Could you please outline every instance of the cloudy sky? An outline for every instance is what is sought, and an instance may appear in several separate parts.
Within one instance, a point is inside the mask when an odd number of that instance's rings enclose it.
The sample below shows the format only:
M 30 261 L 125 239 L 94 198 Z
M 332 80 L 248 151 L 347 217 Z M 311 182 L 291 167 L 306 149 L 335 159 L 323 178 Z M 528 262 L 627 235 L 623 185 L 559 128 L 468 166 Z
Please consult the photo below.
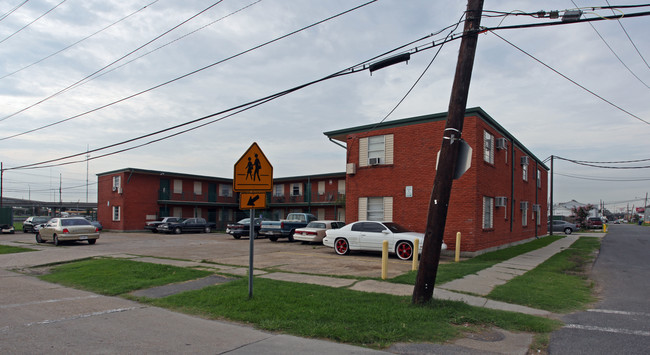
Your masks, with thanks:
M 59 201 L 59 184 L 63 201 L 86 201 L 86 179 L 89 178 L 89 201 L 96 201 L 96 173 L 129 167 L 231 178 L 234 164 L 253 142 L 257 142 L 274 167 L 275 177 L 345 171 L 345 150 L 329 141 L 322 132 L 378 122 L 386 117 L 424 72 L 421 80 L 387 120 L 447 111 L 460 40 L 446 43 L 427 70 L 439 47 L 429 49 L 431 42 L 440 43 L 464 14 L 466 1 L 380 0 L 323 22 L 319 22 L 366 3 L 358 0 L 186 0 L 99 0 L 5 0 L 0 5 L 0 160 L 5 168 L 3 190 L 6 197 Z M 647 39 L 650 16 L 548 27 L 505 29 L 480 35 L 468 103 L 468 107 L 480 106 L 543 161 L 552 155 L 570 160 L 597 162 L 592 167 L 555 159 L 555 201 L 605 202 L 610 210 L 642 205 L 650 182 L 650 163 L 650 43 Z M 432 34 L 437 34 L 402 49 L 422 48 L 407 62 L 369 74 L 366 70 L 324 81 L 232 116 L 219 115 L 150 137 L 88 154 L 92 160 L 86 161 L 86 151 L 106 147 L 208 116 L 333 74 Z M 514 14 L 606 5 L 606 1 L 576 1 L 485 1 L 484 10 L 512 13 L 506 17 L 483 17 L 482 26 L 493 27 L 557 21 Z M 76 154 L 82 155 L 37 169 L 11 169 Z M 157 142 L 153 141 L 215 119 L 214 123 Z M 613 11 L 585 9 L 586 17 L 611 16 Z M 103 157 L 98 156 L 150 142 L 146 146 Z M 650 11 L 644 7 L 621 10 L 627 13 Z M 625 164 L 600 163 L 641 160 Z M 626 5 L 645 2 L 627 0 Z

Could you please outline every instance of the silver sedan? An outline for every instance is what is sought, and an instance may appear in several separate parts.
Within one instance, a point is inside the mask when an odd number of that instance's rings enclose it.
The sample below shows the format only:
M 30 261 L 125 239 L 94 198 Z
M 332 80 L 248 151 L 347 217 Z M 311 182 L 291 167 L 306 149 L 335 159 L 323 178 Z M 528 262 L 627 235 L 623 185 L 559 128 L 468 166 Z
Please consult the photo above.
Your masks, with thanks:
M 49 221 L 40 229 L 36 235 L 36 242 L 41 243 L 51 241 L 58 246 L 63 241 L 86 241 L 90 244 L 95 244 L 100 235 L 98 228 L 94 226 L 84 218 L 78 217 L 65 217 L 61 218 L 53 218 Z

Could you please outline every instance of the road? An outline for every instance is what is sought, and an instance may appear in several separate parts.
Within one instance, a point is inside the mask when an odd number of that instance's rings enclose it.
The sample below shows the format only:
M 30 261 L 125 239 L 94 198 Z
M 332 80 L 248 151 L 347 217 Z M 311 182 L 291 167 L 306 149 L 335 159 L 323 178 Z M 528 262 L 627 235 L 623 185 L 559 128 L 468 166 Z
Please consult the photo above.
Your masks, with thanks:
M 0 354 L 105 354 L 109 353 L 202 354 L 284 354 L 289 353 L 312 354 L 334 353 L 345 354 L 382 354 L 374 350 L 314 339 L 306 339 L 283 334 L 260 331 L 240 324 L 205 319 L 142 304 L 118 297 L 107 297 L 46 282 L 24 272 L 31 266 L 100 255 L 143 255 L 199 261 L 203 260 L 242 266 L 248 266 L 248 240 L 235 240 L 224 234 L 155 235 L 150 233 L 103 233 L 95 246 L 80 242 L 57 247 L 49 243 L 36 245 L 33 234 L 18 233 L 13 235 L 0 235 L 2 244 L 18 245 L 38 249 L 38 251 L 0 255 Z M 379 275 L 381 260 L 377 255 L 364 254 L 340 257 L 327 248 L 296 243 L 273 243 L 260 238 L 255 244 L 258 252 L 255 267 L 270 266 L 282 269 L 314 270 L 318 269 L 327 272 L 370 274 Z M 409 263 L 392 258 L 394 272 L 407 269 Z M 343 266 L 332 267 L 332 258 L 337 258 Z
M 549 354 L 650 354 L 650 264 L 647 260 L 650 256 L 650 228 L 633 225 L 611 225 L 606 236 L 602 242 L 600 253 L 594 264 L 591 277 L 596 281 L 596 286 L 599 291 L 600 301 L 588 310 L 567 315 L 562 320 L 567 324 L 550 336 Z

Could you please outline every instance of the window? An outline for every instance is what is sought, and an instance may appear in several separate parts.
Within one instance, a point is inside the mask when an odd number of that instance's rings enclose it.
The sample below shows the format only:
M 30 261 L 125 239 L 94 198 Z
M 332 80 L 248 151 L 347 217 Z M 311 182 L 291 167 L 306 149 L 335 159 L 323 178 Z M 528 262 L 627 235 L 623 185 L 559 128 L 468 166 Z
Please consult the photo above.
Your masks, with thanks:
M 393 197 L 361 197 L 359 200 L 359 214 L 358 216 L 359 220 L 385 221 L 392 222 L 393 208 Z
M 528 202 L 524 201 L 525 202 L 521 202 L 522 218 L 522 226 L 526 227 L 528 224 Z
M 120 221 L 120 206 L 113 206 L 112 209 L 112 220 L 115 221 Z
M 363 167 L 371 165 L 388 164 L 393 164 L 393 155 L 394 137 L 391 133 L 390 135 L 383 135 L 360 138 L 359 143 L 359 166 Z
M 220 184 L 220 186 L 219 195 L 225 197 L 232 197 L 233 193 L 232 188 L 232 186 L 228 184 Z
M 325 193 L 325 181 L 319 181 L 318 184 L 318 195 L 324 195 Z
M 483 198 L 483 229 L 492 229 L 493 227 L 493 220 L 494 202 L 494 198 L 485 196 Z
M 346 188 L 345 190 L 346 185 L 345 184 L 345 180 L 343 179 L 339 180 L 338 181 L 338 193 L 341 194 L 345 194 L 346 192 Z
M 177 180 L 176 178 L 173 182 L 173 193 L 177 193 L 178 194 L 182 193 L 182 180 Z
M 536 182 L 537 184 L 537 188 L 540 188 L 541 190 L 541 171 L 539 170 L 537 170 L 537 178 Z
M 291 196 L 301 196 L 302 194 L 302 184 L 300 183 L 294 183 L 292 184 L 291 185 Z
M 534 204 L 533 207 L 533 218 L 536 222 L 536 223 L 539 227 L 541 224 L 541 205 L 537 204 Z
M 277 197 L 281 197 L 284 196 L 284 185 L 282 184 L 277 184 L 273 186 L 273 196 Z
M 121 187 L 121 176 L 114 176 L 113 179 L 113 183 L 112 190 L 114 191 L 118 191 Z
M 201 195 L 202 193 L 202 183 L 200 182 L 194 182 L 194 194 L 197 195 Z
M 177 217 L 182 218 L 182 207 L 174 207 L 173 210 L 173 217 Z
M 494 136 L 488 132 L 484 130 L 484 161 L 490 163 L 490 164 L 494 164 Z
M 529 165 L 525 164 L 523 165 L 522 166 L 522 173 L 523 181 L 528 181 L 528 166 Z

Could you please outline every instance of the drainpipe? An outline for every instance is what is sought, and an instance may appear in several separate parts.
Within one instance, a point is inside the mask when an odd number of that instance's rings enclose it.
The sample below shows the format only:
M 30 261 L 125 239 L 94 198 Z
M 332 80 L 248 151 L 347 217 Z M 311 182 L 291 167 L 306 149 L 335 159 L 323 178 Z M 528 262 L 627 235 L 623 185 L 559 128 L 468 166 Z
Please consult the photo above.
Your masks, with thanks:
M 515 164 L 514 145 L 514 141 L 513 139 L 510 149 L 511 147 L 511 197 L 510 202 L 511 200 L 510 219 L 510 231 L 512 234 L 513 230 L 513 226 L 514 210 L 515 206 L 514 195 L 514 170 Z

